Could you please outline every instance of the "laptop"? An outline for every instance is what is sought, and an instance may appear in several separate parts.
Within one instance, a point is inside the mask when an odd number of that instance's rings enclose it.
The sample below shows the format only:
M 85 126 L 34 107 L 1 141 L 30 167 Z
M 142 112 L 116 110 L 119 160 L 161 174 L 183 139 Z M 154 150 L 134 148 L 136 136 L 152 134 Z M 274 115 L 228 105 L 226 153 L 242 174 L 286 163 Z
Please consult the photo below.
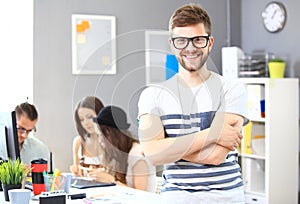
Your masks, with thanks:
M 71 187 L 81 189 L 97 187 L 100 187 L 113 186 L 117 184 L 104 182 L 99 182 L 91 178 L 85 177 L 72 177 L 71 183 Z

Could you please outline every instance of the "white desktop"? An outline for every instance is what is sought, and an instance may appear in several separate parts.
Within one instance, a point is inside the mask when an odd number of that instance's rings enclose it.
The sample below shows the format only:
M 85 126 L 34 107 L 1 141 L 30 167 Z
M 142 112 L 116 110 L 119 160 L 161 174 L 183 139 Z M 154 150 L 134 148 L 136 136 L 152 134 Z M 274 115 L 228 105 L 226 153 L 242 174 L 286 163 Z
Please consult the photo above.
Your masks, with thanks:
M 115 185 L 117 186 L 99 187 L 83 189 L 70 188 L 70 194 L 86 193 L 86 199 L 76 199 L 72 200 L 70 199 L 66 199 L 66 204 L 79 204 L 87 203 L 85 204 L 96 203 L 107 203 L 130 204 L 142 204 L 140 203 L 147 204 L 160 203 L 160 195 L 158 194 L 143 191 L 127 187 L 121 186 Z M 5 201 L 3 192 L 0 192 L 0 203 L 11 203 Z M 36 199 L 31 199 L 29 204 L 38 204 L 40 200 Z

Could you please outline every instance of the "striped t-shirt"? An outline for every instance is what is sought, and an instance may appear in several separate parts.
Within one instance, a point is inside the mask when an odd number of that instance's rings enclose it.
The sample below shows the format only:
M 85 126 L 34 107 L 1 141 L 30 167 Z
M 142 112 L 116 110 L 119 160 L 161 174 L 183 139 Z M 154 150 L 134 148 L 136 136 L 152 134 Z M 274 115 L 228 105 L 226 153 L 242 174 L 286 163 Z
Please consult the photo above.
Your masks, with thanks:
M 148 87 L 142 92 L 139 102 L 139 116 L 145 114 L 153 114 L 157 115 L 161 118 L 165 131 L 165 137 L 178 137 L 200 131 L 209 128 L 216 112 L 222 112 L 233 113 L 246 116 L 246 94 L 244 86 L 237 82 L 233 82 L 225 81 L 223 77 L 217 74 L 212 72 L 211 76 L 203 83 L 199 86 L 194 88 L 188 88 L 179 82 L 177 75 L 166 81 L 160 84 Z M 184 160 L 180 160 L 174 163 L 166 164 L 163 173 L 164 181 L 162 191 L 185 190 L 191 192 L 218 190 L 229 190 L 244 186 L 241 178 L 240 167 L 237 161 L 238 157 L 238 151 L 230 151 L 224 162 L 219 165 L 212 165 L 192 163 Z

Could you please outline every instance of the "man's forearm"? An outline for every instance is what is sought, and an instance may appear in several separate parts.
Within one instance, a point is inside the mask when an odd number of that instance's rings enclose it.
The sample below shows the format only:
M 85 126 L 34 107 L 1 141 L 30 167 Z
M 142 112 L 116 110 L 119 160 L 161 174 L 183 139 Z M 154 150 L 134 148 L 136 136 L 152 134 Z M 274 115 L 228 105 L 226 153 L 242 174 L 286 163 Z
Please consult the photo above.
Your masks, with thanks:
M 239 135 L 239 129 L 234 127 L 238 120 L 230 114 L 220 113 L 216 115 L 211 127 L 201 131 L 192 134 L 171 138 L 165 138 L 165 134 L 163 126 L 161 121 L 158 116 L 148 114 L 140 118 L 139 135 L 141 145 L 144 153 L 150 160 L 154 165 L 158 165 L 175 162 L 183 158 L 186 158 L 193 153 L 201 151 L 203 148 L 213 143 L 221 143 L 220 146 L 224 146 L 224 149 L 228 148 L 229 150 L 233 150 Z M 209 148 L 205 151 L 211 151 Z M 204 151 L 201 155 L 205 155 Z
M 240 139 L 235 140 L 234 138 L 231 142 L 232 144 L 230 147 L 230 149 L 217 143 L 221 141 L 217 139 L 217 141 L 192 154 L 185 157 L 184 159 L 195 163 L 210 164 L 217 165 L 223 162 L 225 159 L 230 150 L 234 150 L 239 144 L 240 143 Z M 214 120 L 214 122 L 211 127 L 214 130 L 209 132 L 209 138 L 212 134 L 219 135 L 221 134 L 216 131 L 220 131 L 220 124 L 224 123 L 222 132 L 226 135 L 226 125 L 232 126 L 233 129 L 234 127 L 237 131 L 242 129 L 243 122 L 244 118 L 240 116 L 235 114 L 225 113 L 227 114 L 219 114 L 217 119 Z M 233 143 L 232 142 L 232 141 L 238 141 Z M 219 128 L 215 127 L 219 126 Z M 214 137 L 215 139 L 215 136 L 211 136 Z
M 205 147 L 200 151 L 198 151 L 194 153 L 183 158 L 184 159 L 191 162 L 195 163 L 206 164 L 218 165 L 223 162 L 226 158 L 226 157 L 230 150 L 226 148 L 215 143 L 214 143 Z
M 147 142 L 141 142 L 142 148 L 144 153 L 150 160 L 153 165 L 158 165 L 175 162 L 199 150 L 199 148 L 210 144 L 212 142 L 204 139 L 205 134 L 206 136 L 208 130 L 203 131 L 175 138 L 167 138 L 159 140 L 155 140 Z
M 140 141 L 144 153 L 150 160 L 154 165 L 158 165 L 175 162 L 184 157 L 193 153 L 197 151 L 203 147 L 213 142 L 213 141 L 208 139 L 207 136 L 209 131 L 208 129 L 195 133 L 178 137 L 170 138 L 165 138 L 164 128 L 163 127 L 159 116 L 147 115 L 140 118 L 139 135 Z

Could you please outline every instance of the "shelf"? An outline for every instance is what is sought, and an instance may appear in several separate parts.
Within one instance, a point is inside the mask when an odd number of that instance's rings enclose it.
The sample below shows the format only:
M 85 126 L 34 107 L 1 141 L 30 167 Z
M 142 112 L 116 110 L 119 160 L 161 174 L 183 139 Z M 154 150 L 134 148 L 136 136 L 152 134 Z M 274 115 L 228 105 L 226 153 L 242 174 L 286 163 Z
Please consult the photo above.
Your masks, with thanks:
M 256 118 L 249 118 L 250 121 L 256 122 L 260 122 L 265 123 L 266 121 L 266 119 L 264 118 L 258 117 L 254 117 Z
M 246 84 L 264 84 L 269 82 L 270 78 L 260 78 L 256 77 L 258 78 L 239 78 L 238 80 L 243 83 Z
M 169 36 L 169 32 L 166 30 L 146 30 L 145 33 L 145 44 L 146 52 L 145 50 L 146 74 L 146 83 L 147 85 L 155 83 L 158 83 L 166 80 L 166 67 L 165 69 L 166 58 L 167 54 L 168 54 L 172 53 L 168 42 Z
M 264 193 L 263 188 L 260 192 L 259 190 L 257 191 L 247 191 L 246 189 L 245 193 L 247 194 L 251 194 L 261 196 L 266 196 L 265 191 Z
M 299 156 L 298 152 L 299 138 L 299 80 L 294 78 L 271 79 L 269 78 L 239 78 L 238 80 L 244 84 L 247 92 L 247 107 L 249 123 L 243 129 L 243 137 L 240 147 L 239 163 L 241 164 L 241 171 L 244 183 L 246 203 L 252 204 L 265 203 L 263 204 L 282 203 L 297 203 L 298 187 L 298 180 L 296 179 L 299 173 Z M 265 118 L 261 118 L 261 100 L 265 100 Z M 277 188 L 284 183 L 288 184 L 282 189 Z M 284 165 L 281 164 L 284 160 Z
M 260 155 L 250 154 L 241 154 L 238 156 L 247 158 L 258 159 L 265 160 L 266 159 L 264 155 Z

